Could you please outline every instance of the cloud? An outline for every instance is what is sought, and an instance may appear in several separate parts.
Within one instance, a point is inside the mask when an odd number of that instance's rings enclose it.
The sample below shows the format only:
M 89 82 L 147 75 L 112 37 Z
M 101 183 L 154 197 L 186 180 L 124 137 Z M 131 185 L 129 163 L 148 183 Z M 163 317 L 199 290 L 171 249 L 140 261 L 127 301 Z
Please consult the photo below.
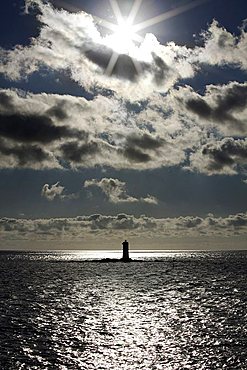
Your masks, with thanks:
M 38 7 L 38 19 L 41 24 L 40 34 L 35 40 L 34 37 L 28 47 L 16 46 L 14 50 L 0 50 L 1 61 L 0 72 L 4 74 L 11 80 L 17 80 L 32 74 L 43 66 L 56 70 L 62 70 L 69 71 L 72 79 L 82 85 L 88 90 L 94 90 L 95 86 L 113 90 L 125 97 L 147 95 L 156 88 L 167 88 L 175 82 L 179 74 L 173 67 L 171 62 L 175 63 L 179 66 L 174 55 L 171 61 L 171 53 L 168 61 L 160 55 L 160 45 L 153 35 L 147 35 L 140 47 L 135 47 L 135 55 L 120 54 L 110 77 L 105 74 L 109 62 L 113 53 L 115 53 L 106 37 L 102 36 L 98 30 L 95 19 L 90 15 L 84 12 L 70 13 L 64 10 L 57 10 L 49 3 L 36 0 L 27 4 Z
M 129 238 L 147 238 L 152 240 L 155 238 L 168 238 L 203 237 L 208 236 L 228 238 L 236 236 L 246 236 L 247 230 L 247 213 L 238 213 L 240 214 L 231 215 L 224 217 L 216 217 L 211 214 L 204 218 L 196 216 L 188 216 L 173 218 L 156 218 L 144 216 L 136 217 L 132 215 L 123 214 L 119 214 L 115 216 L 106 216 L 99 214 L 88 216 L 79 216 L 75 218 L 28 219 L 24 219 L 4 218 L 0 219 L 0 241 L 4 243 L 8 240 L 54 240 L 62 239 L 65 241 L 74 241 L 83 239 L 87 241 L 96 240 L 103 238 L 119 238 L 125 237 L 127 232 Z
M 246 26 L 246 21 L 244 21 L 241 30 L 240 36 L 236 36 L 227 31 L 224 27 L 220 26 L 218 22 L 215 19 L 210 25 L 208 30 L 202 33 L 202 36 L 204 40 L 204 45 L 201 47 L 197 47 L 191 55 L 191 62 L 197 62 L 201 64 L 205 64 L 223 66 L 229 65 L 230 66 L 234 66 L 235 68 L 239 68 L 245 71 L 247 70 L 247 54 L 246 43 L 247 39 Z
M 112 71 L 112 75 L 120 79 L 133 82 L 137 80 L 139 76 L 138 72 L 135 66 L 135 63 L 139 63 L 137 61 L 132 59 L 129 55 L 120 54 Z M 104 45 L 97 44 L 93 44 L 87 51 L 86 49 L 85 55 L 88 59 L 97 65 L 102 68 L 102 71 L 106 71 L 110 61 L 114 53 L 112 49 Z M 143 70 L 148 69 L 147 63 L 141 63 L 139 67 Z
M 3 140 L 0 139 L 0 167 L 5 168 L 16 168 L 23 167 L 28 168 L 39 169 L 58 168 L 59 166 L 57 162 L 52 153 L 47 152 L 40 147 L 36 145 L 28 145 L 22 144 L 18 145 L 11 143 L 12 144 L 7 143 Z
M 49 201 L 53 201 L 56 198 L 58 198 L 62 200 L 71 199 L 76 199 L 79 197 L 79 193 L 65 194 L 65 187 L 61 186 L 58 181 L 57 183 L 53 184 L 54 185 L 44 184 L 41 191 L 41 196 L 45 198 Z
M 13 115 L 2 114 L 0 117 L 0 136 L 9 139 L 16 141 L 28 143 L 36 143 L 47 144 L 53 141 L 59 140 L 63 138 L 68 138 L 75 137 L 79 139 L 84 139 L 84 132 L 64 126 L 58 126 L 54 125 L 52 121 L 48 116 L 44 115 L 36 115 L 32 114 L 28 115 L 20 114 L 11 114 Z
M 129 99 L 136 100 L 147 97 L 154 92 L 166 92 L 176 84 L 181 79 L 193 77 L 204 64 L 219 65 L 233 65 L 237 68 L 247 70 L 246 34 L 244 26 L 239 37 L 233 35 L 223 28 L 215 20 L 202 35 L 204 45 L 191 48 L 176 45 L 172 42 L 162 46 L 153 34 L 147 34 L 140 46 L 134 47 L 130 54 L 120 54 L 110 77 L 105 73 L 111 57 L 116 52 L 107 37 L 101 35 L 96 19 L 84 12 L 70 13 L 68 11 L 55 9 L 50 3 L 37 0 L 26 1 L 26 10 L 33 5 L 38 8 L 37 17 L 41 25 L 39 37 L 32 39 L 29 46 L 17 46 L 12 50 L 0 50 L 1 61 L 0 72 L 13 81 L 30 75 L 44 66 L 54 70 L 69 72 L 72 79 L 89 91 L 95 91 L 95 88 L 112 90 L 120 96 Z
M 5 109 L 5 108 L 9 110 L 12 108 L 13 108 L 12 98 L 13 97 L 5 93 L 5 91 L 1 91 L 0 94 L 0 105 L 1 109 Z
M 111 96 L 107 97 L 99 96 L 90 101 L 83 98 L 64 95 L 27 93 L 17 90 L 0 90 L 0 100 L 8 102 L 0 106 L 0 167 L 5 168 L 21 167 L 38 169 L 51 168 L 74 168 L 104 166 L 120 169 L 125 168 L 139 170 L 176 166 L 208 174 L 235 174 L 246 166 L 243 153 L 234 153 L 228 142 L 226 150 L 226 141 L 232 141 L 238 146 L 236 139 L 224 137 L 223 131 L 231 131 L 234 136 L 238 135 L 240 126 L 242 133 L 246 125 L 245 120 L 244 97 L 240 105 L 235 96 L 244 95 L 245 84 L 231 83 L 223 87 L 209 86 L 204 96 L 200 96 L 187 86 L 171 92 L 164 97 L 154 93 L 147 103 L 141 101 L 134 105 L 124 100 Z M 210 119 L 216 110 L 223 112 L 220 120 Z M 234 118 L 226 123 L 222 117 L 227 114 Z M 219 151 L 227 156 L 224 163 L 219 158 Z M 229 110 L 223 108 L 227 104 Z
M 87 137 L 88 133 L 78 127 L 68 124 L 69 117 L 67 115 L 69 108 L 70 100 L 74 103 L 74 110 L 83 100 L 70 98 L 69 96 L 65 98 L 60 96 L 41 94 L 36 96 L 33 94 L 25 94 L 19 91 L 1 90 L 0 94 L 0 163 L 1 167 L 24 167 L 37 169 L 50 168 L 57 168 L 61 167 L 57 159 L 56 150 L 63 143 L 74 138 L 79 142 L 87 141 Z M 62 124 L 66 120 L 66 125 Z M 84 109 L 82 104 L 81 109 Z
M 86 161 L 84 160 L 88 160 L 88 157 L 93 156 L 98 153 L 100 152 L 99 146 L 97 142 L 93 141 L 84 143 L 85 144 L 80 145 L 80 143 L 76 141 L 72 141 L 74 142 L 67 142 L 63 144 L 60 148 L 62 155 L 65 160 L 73 163 L 82 165 Z
M 187 110 L 193 113 L 202 119 L 216 126 L 224 134 L 241 135 L 243 136 L 247 134 L 246 116 L 247 112 L 247 83 L 240 84 L 236 82 L 232 82 L 227 85 L 221 86 L 215 86 L 211 85 L 207 87 L 204 97 L 200 96 L 200 95 L 186 89 L 191 96 L 191 98 L 186 98 L 184 103 Z
M 233 175 L 238 173 L 238 166 L 242 166 L 247 165 L 247 139 L 241 139 L 225 138 L 217 142 L 213 141 L 206 144 L 202 146 L 200 150 L 195 153 L 191 155 L 191 167 L 192 169 L 208 175 L 222 174 L 227 175 Z
M 59 198 L 63 196 L 62 195 L 63 193 L 65 188 L 63 186 L 59 185 L 59 182 L 58 182 L 53 185 L 50 186 L 47 184 L 44 185 L 41 192 L 41 196 L 46 198 L 47 200 L 52 201 L 57 197 Z
M 85 189 L 86 188 L 91 187 L 96 187 L 100 189 L 106 196 L 108 200 L 112 203 L 132 203 L 141 202 L 149 204 L 158 204 L 158 202 L 156 198 L 152 196 L 148 195 L 147 197 L 137 198 L 130 196 L 127 192 L 126 187 L 126 183 L 119 180 L 120 179 L 107 178 L 103 178 L 100 180 L 93 179 L 89 180 L 86 180 L 84 184 Z
M 1 97 L 12 104 L 0 106 L 0 164 L 3 167 L 54 168 L 70 167 L 75 168 L 101 166 L 109 166 L 115 168 L 128 168 L 139 169 L 154 168 L 179 164 L 184 158 L 183 149 L 179 149 L 178 143 L 179 137 L 174 137 L 174 129 L 168 133 L 163 123 L 163 117 L 156 112 L 156 105 L 154 109 L 143 106 L 142 112 L 130 113 L 126 102 L 111 96 L 107 97 L 99 96 L 90 101 L 83 98 L 63 95 L 49 94 L 34 94 L 16 90 L 0 90 Z M 32 157 L 28 154 L 29 150 L 40 154 Z M 31 160 L 21 160 L 27 157 Z
M 43 67 L 57 71 L 69 73 L 71 78 L 86 90 L 95 93 L 93 100 L 66 95 L 60 96 L 56 94 L 34 94 L 17 90 L 0 90 L 0 168 L 19 167 L 39 169 L 50 168 L 74 168 L 104 166 L 120 169 L 142 170 L 174 166 L 179 166 L 207 174 L 236 174 L 245 164 L 242 156 L 230 153 L 224 148 L 215 149 L 224 138 L 242 139 L 246 136 L 247 94 L 247 83 L 232 82 L 222 86 L 208 85 L 201 96 L 189 86 L 177 87 L 180 80 L 193 77 L 206 64 L 221 66 L 227 65 L 247 71 L 246 59 L 246 32 L 244 23 L 239 36 L 234 36 L 214 21 L 202 35 L 201 45 L 191 48 L 176 45 L 172 42 L 162 46 L 153 35 L 147 34 L 141 44 L 133 50 L 130 55 L 119 55 L 111 76 L 105 73 L 109 61 L 114 52 L 113 47 L 101 33 L 96 19 L 84 12 L 72 13 L 54 8 L 50 3 L 39 0 L 26 1 L 26 13 L 31 6 L 36 7 L 40 28 L 40 36 L 32 39 L 29 46 L 17 46 L 12 50 L 0 50 L 0 73 L 13 81 L 28 76 Z M 109 91 L 108 96 L 103 96 L 102 91 Z
M 152 152 L 154 153 L 165 144 L 165 141 L 159 138 L 146 133 L 141 134 L 133 133 L 126 137 L 124 146 L 123 155 L 128 158 L 131 162 L 141 162 L 145 163 L 151 161 L 152 161 Z

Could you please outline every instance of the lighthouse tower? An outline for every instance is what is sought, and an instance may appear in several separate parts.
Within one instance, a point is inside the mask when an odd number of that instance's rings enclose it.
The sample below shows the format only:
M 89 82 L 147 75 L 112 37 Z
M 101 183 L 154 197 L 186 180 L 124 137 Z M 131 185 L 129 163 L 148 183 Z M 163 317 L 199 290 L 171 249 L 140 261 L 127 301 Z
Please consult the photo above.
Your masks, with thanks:
M 122 243 L 123 247 L 123 255 L 122 260 L 124 261 L 128 261 L 130 260 L 129 255 L 129 244 L 127 240 L 126 240 Z

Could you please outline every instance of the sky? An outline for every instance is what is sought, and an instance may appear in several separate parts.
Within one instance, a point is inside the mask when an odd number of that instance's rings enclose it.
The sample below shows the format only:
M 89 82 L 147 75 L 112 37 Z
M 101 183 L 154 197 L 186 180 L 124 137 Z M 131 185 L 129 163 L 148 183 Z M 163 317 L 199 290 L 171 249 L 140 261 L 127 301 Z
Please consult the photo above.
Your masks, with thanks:
M 164 250 L 189 249 L 246 249 L 247 219 L 247 139 L 247 0 L 62 0 L 2 0 L 0 16 L 0 249 L 50 249 L 116 249 L 121 247 L 122 240 L 128 238 L 132 249 Z

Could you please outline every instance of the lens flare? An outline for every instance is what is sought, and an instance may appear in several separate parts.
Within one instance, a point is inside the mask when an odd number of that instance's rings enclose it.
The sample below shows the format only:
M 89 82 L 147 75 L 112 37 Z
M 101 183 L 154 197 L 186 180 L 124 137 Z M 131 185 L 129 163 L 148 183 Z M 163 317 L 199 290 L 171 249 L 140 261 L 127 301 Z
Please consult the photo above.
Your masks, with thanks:
M 135 0 L 128 16 L 125 20 L 124 16 L 123 16 L 117 0 L 109 0 L 112 10 L 117 22 L 117 25 L 107 20 L 94 15 L 93 17 L 96 23 L 112 32 L 112 34 L 105 37 L 105 45 L 111 48 L 113 52 L 107 67 L 105 73 L 110 76 L 118 59 L 119 54 L 125 54 L 131 57 L 138 74 L 141 70 L 141 66 L 140 61 L 145 61 L 150 59 L 150 51 L 144 50 L 143 41 L 146 46 L 146 38 L 141 37 L 138 32 L 177 16 L 203 4 L 213 0 L 189 0 L 182 5 L 174 9 L 169 10 L 152 18 L 146 20 L 139 23 L 134 24 L 135 19 L 141 7 L 143 0 Z M 82 11 L 79 7 L 69 5 L 66 0 L 57 0 L 58 4 L 71 11 Z M 140 44 L 140 49 L 135 47 L 136 42 Z
M 120 54 L 129 54 L 131 49 L 134 47 L 134 42 L 137 38 L 132 25 L 127 21 L 123 20 L 116 26 L 116 30 L 114 31 L 112 35 L 107 36 L 106 40 L 107 40 L 108 45 L 112 47 L 112 49 Z

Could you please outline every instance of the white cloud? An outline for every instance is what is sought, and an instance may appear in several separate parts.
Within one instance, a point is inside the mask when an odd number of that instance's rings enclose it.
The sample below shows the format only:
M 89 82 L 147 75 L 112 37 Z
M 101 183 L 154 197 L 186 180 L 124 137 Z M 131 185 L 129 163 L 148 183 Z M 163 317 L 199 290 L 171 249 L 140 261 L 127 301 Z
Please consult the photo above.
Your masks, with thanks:
M 173 85 L 179 74 L 173 67 L 175 60 L 175 55 L 169 56 L 169 66 L 158 54 L 161 47 L 157 41 L 149 43 L 150 35 L 146 37 L 142 45 L 137 50 L 137 54 L 143 54 L 143 48 L 150 57 L 150 61 L 139 61 L 142 72 L 138 78 L 136 69 L 130 57 L 119 56 L 119 64 L 124 59 L 125 66 L 123 75 L 121 66 L 111 77 L 106 76 L 107 60 L 110 60 L 112 52 L 111 48 L 105 44 L 105 40 L 98 30 L 94 18 L 85 12 L 71 13 L 53 8 L 51 4 L 36 0 L 29 3 L 38 5 L 40 12 L 38 18 L 42 25 L 39 37 L 33 40 L 28 47 L 17 46 L 14 50 L 1 50 L 1 58 L 0 71 L 13 81 L 28 75 L 39 69 L 43 65 L 55 70 L 65 70 L 70 71 L 71 77 L 85 88 L 91 90 L 98 86 L 116 91 L 121 95 L 130 98 L 132 95 L 136 99 L 142 96 L 147 96 L 155 89 L 167 89 Z M 134 79 L 135 83 L 130 81 Z
M 164 123 L 164 117 L 158 112 L 158 107 L 150 108 L 143 107 L 142 115 L 135 111 L 131 112 L 125 101 L 111 97 L 96 97 L 91 101 L 81 98 L 63 95 L 47 94 L 33 94 L 15 90 L 0 90 L 0 163 L 2 167 L 8 167 L 11 160 L 15 167 L 44 168 L 46 163 L 48 168 L 55 168 L 64 166 L 79 167 L 110 166 L 114 168 L 124 168 L 143 169 L 177 165 L 186 158 L 183 149 L 187 149 L 184 141 L 186 126 L 180 126 L 180 131 L 176 134 L 177 124 L 167 123 L 167 129 Z M 28 155 L 30 148 L 37 154 L 32 156 Z M 194 140 L 190 137 L 190 143 Z
M 0 50 L 1 61 L 0 72 L 12 80 L 16 80 L 27 76 L 43 66 L 59 71 L 64 70 L 70 72 L 71 78 L 87 90 L 102 89 L 109 89 L 114 91 L 121 97 L 136 100 L 148 97 L 154 92 L 167 92 L 180 79 L 193 77 L 197 73 L 199 65 L 208 64 L 220 66 L 225 65 L 231 65 L 246 70 L 247 66 L 246 62 L 247 58 L 246 35 L 244 26 L 240 37 L 236 37 L 221 27 L 214 21 L 203 35 L 205 45 L 193 49 L 176 45 L 172 42 L 162 46 L 153 35 L 147 34 L 142 44 L 136 48 L 136 59 L 139 63 L 139 76 L 130 57 L 121 55 L 111 77 L 106 76 L 105 72 L 112 53 L 111 48 L 106 45 L 106 40 L 99 32 L 95 19 L 90 15 L 84 12 L 70 13 L 64 10 L 57 10 L 49 3 L 38 0 L 26 1 L 26 12 L 29 6 L 36 5 L 39 9 L 38 18 L 42 25 L 40 30 L 40 34 L 37 38 L 33 38 L 29 46 L 17 46 L 12 50 Z
M 227 175 L 236 175 L 238 172 L 238 166 L 247 166 L 247 140 L 242 140 L 240 139 L 236 140 L 232 138 L 225 138 L 219 141 L 213 140 L 204 145 L 196 152 L 191 154 L 190 159 L 190 170 L 195 171 L 209 175 L 214 175 L 218 174 Z
M 108 178 L 103 178 L 100 180 L 93 179 L 89 180 L 86 180 L 84 184 L 84 188 L 92 187 L 96 187 L 100 189 L 106 196 L 111 203 L 132 203 L 141 202 L 151 204 L 157 204 L 158 202 L 155 197 L 149 195 L 146 197 L 137 198 L 129 195 L 126 188 L 126 183 L 118 179 Z
M 53 201 L 56 198 L 58 198 L 62 200 L 71 199 L 76 199 L 79 197 L 79 193 L 75 193 L 67 194 L 65 192 L 65 187 L 61 186 L 58 181 L 57 183 L 53 184 L 54 185 L 44 184 L 41 191 L 41 196 L 45 198 L 49 201 Z
M 180 104 L 180 111 L 187 115 L 188 119 L 197 119 L 205 127 L 209 129 L 216 128 L 221 135 L 246 136 L 247 132 L 246 116 L 247 114 L 247 83 L 230 82 L 226 85 L 208 85 L 203 96 L 197 93 L 189 86 L 179 88 L 179 91 L 174 92 L 175 102 L 177 101 L 178 109 Z
M 56 198 L 56 197 L 61 198 L 65 188 L 63 186 L 59 185 L 59 182 L 58 182 L 53 185 L 49 186 L 50 185 L 46 184 L 42 187 L 41 195 L 47 199 L 47 200 L 52 201 Z
M 188 216 L 173 218 L 162 218 L 158 219 L 151 217 L 144 216 L 136 217 L 132 215 L 121 214 L 114 216 L 106 216 L 98 214 L 87 216 L 79 216 L 75 218 L 28 219 L 24 219 L 4 218 L 0 219 L 0 242 L 3 244 L 8 241 L 22 240 L 49 241 L 55 240 L 72 241 L 79 241 L 83 240 L 86 244 L 91 241 L 96 240 L 101 240 L 110 237 L 111 240 L 115 239 L 124 238 L 128 235 L 128 238 L 143 239 L 147 238 L 148 240 L 173 238 L 176 239 L 194 237 L 215 237 L 230 238 L 236 236 L 246 237 L 247 231 L 247 213 L 238 213 L 240 214 L 231 215 L 224 217 L 216 217 L 211 214 L 205 217 Z
M 119 169 L 129 169 L 142 170 L 174 166 L 179 166 L 207 174 L 235 174 L 244 169 L 245 160 L 243 155 L 230 154 L 231 164 L 211 168 L 216 160 L 212 149 L 220 145 L 225 137 L 239 137 L 243 139 L 246 134 L 247 94 L 247 84 L 234 82 L 221 86 L 207 85 L 203 96 L 187 86 L 175 89 L 174 84 L 181 78 L 193 77 L 204 63 L 218 66 L 231 65 L 246 70 L 246 33 L 243 26 L 240 37 L 234 36 L 214 21 L 203 35 L 204 45 L 190 48 L 169 43 L 162 46 L 152 34 L 147 35 L 138 53 L 143 56 L 141 73 L 130 81 L 129 76 L 134 73 L 128 58 L 124 55 L 124 62 L 128 67 L 127 76 L 121 76 L 116 72 L 110 77 L 104 74 L 104 60 L 108 58 L 109 49 L 92 16 L 84 12 L 74 13 L 55 9 L 50 3 L 39 0 L 26 1 L 26 13 L 31 5 L 39 6 L 38 18 L 41 23 L 40 35 L 31 41 L 28 47 L 17 46 L 12 50 L 1 50 L 0 73 L 14 80 L 27 76 L 37 70 L 43 65 L 52 69 L 70 71 L 71 77 L 87 90 L 100 91 L 108 88 L 114 93 L 109 96 L 97 95 L 92 101 L 67 95 L 60 96 L 55 94 L 35 94 L 14 90 L 0 90 L 0 168 L 19 167 L 36 169 L 55 168 L 107 166 Z M 150 58 L 144 58 L 144 50 Z M 153 202 L 151 198 L 145 201 Z
M 203 63 L 216 66 L 216 65 L 221 66 L 228 65 L 238 67 L 246 71 L 247 69 L 247 43 L 246 22 L 244 22 L 242 27 L 240 36 L 236 36 L 232 34 L 223 27 L 215 20 L 214 20 L 207 31 L 202 34 L 205 41 L 204 47 L 197 47 L 190 57 L 192 63 Z
M 34 94 L 16 90 L 0 90 L 0 164 L 1 168 L 18 167 L 39 169 L 48 168 L 75 168 L 101 166 L 107 166 L 118 169 L 125 168 L 139 170 L 173 166 L 179 166 L 209 174 L 234 174 L 243 170 L 246 163 L 243 143 L 240 154 L 229 152 L 232 163 L 227 166 L 215 167 L 213 173 L 207 170 L 209 162 L 215 161 L 212 148 L 222 145 L 221 153 L 231 149 L 229 145 L 231 140 L 239 146 L 240 142 L 229 137 L 224 140 L 224 131 L 231 132 L 235 136 L 246 131 L 246 125 L 244 113 L 246 110 L 247 84 L 232 83 L 222 87 L 209 86 L 205 96 L 200 96 L 188 87 L 172 90 L 164 97 L 158 94 L 152 94 L 147 105 L 141 101 L 133 103 L 114 97 L 97 96 L 91 102 L 79 97 L 51 94 Z M 228 141 L 228 149 L 225 148 Z

